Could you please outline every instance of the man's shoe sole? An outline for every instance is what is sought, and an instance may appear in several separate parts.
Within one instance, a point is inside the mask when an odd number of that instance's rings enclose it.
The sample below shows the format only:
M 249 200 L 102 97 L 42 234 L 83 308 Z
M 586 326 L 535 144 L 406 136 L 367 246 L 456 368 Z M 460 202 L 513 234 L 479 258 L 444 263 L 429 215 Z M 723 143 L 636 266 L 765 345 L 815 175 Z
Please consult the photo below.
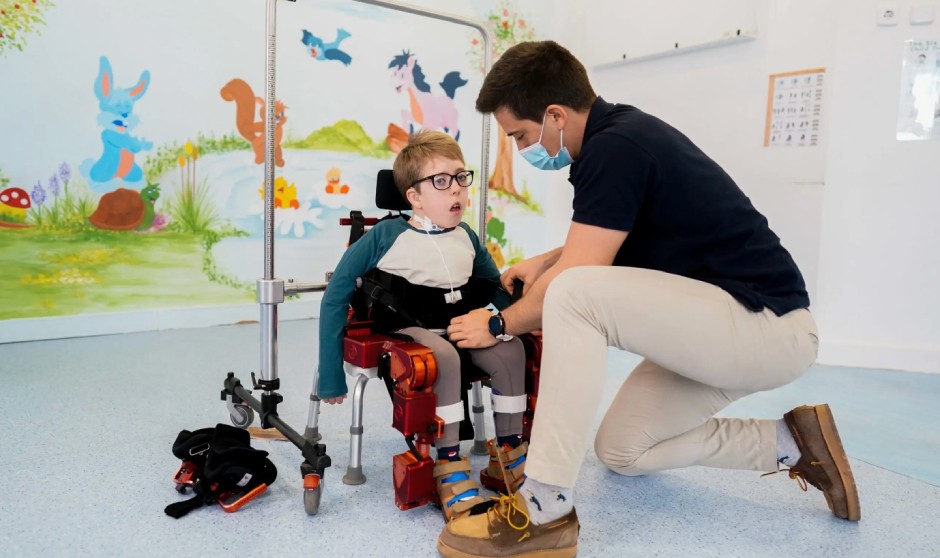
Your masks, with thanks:
M 535 550 L 512 554 L 508 554 L 500 558 L 574 558 L 577 553 L 577 546 L 573 547 Z M 492 558 L 490 557 L 466 553 L 448 546 L 444 542 L 439 539 L 437 547 L 438 551 L 443 558 Z
M 815 406 L 820 429 L 831 457 L 841 479 L 846 497 L 847 515 L 846 519 L 850 521 L 860 521 L 860 504 L 856 486 L 846 453 L 835 425 L 834 419 L 828 404 Z M 823 492 L 831 511 L 832 504 L 827 493 Z

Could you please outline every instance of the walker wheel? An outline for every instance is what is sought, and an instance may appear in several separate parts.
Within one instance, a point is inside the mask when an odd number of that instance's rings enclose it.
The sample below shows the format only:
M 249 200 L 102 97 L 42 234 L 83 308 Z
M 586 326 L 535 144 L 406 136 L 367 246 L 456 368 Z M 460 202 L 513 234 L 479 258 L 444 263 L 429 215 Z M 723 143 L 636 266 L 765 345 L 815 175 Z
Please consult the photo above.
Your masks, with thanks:
M 254 419 L 254 411 L 249 406 L 241 404 L 233 404 L 229 406 L 230 408 L 230 418 L 233 425 L 239 428 L 246 429 L 250 426 Z
M 319 475 L 311 473 L 304 476 L 304 506 L 305 510 L 308 515 L 316 515 L 319 510 L 322 493 L 322 480 Z

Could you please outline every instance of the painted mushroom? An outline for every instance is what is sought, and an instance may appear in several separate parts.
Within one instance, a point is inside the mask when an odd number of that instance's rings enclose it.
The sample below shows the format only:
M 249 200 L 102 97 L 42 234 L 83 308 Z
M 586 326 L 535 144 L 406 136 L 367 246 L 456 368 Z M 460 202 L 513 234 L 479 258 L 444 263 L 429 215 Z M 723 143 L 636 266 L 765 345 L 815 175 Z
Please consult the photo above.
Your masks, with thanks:
M 18 227 L 25 226 L 26 216 L 27 210 L 31 208 L 31 203 L 30 198 L 27 192 L 21 188 L 15 187 L 10 187 L 0 192 L 0 225 L 14 226 Z

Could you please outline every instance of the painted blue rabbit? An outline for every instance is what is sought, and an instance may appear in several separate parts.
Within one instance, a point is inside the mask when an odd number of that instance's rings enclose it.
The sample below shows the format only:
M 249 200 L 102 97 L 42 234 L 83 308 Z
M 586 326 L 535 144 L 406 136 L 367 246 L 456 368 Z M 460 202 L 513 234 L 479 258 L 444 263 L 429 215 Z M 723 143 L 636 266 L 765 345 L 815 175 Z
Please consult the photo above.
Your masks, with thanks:
M 94 92 L 99 101 L 100 114 L 97 119 L 98 124 L 104 128 L 101 134 L 103 153 L 97 161 L 89 159 L 81 164 L 80 171 L 89 181 L 89 188 L 98 193 L 106 193 L 123 186 L 133 186 L 144 178 L 142 168 L 135 162 L 135 154 L 152 149 L 152 142 L 130 135 L 129 131 L 137 126 L 139 119 L 132 111 L 136 102 L 144 95 L 150 84 L 150 74 L 148 70 L 142 73 L 137 84 L 130 88 L 115 88 L 114 75 L 108 58 L 103 55 L 100 59 L 100 70 L 94 86 Z

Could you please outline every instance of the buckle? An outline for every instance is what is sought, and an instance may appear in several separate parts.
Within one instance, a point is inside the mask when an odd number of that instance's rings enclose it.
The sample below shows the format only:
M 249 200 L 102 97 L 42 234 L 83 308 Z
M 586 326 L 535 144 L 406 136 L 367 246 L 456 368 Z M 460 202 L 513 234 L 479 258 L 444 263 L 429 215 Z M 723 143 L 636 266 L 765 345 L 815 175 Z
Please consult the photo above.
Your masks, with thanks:
M 195 446 L 189 450 L 189 456 L 195 456 L 203 454 L 210 450 L 210 445 L 208 442 L 198 446 Z
M 374 300 L 378 300 L 383 297 L 386 293 L 385 288 L 380 285 L 376 283 L 372 282 L 369 286 L 369 290 L 367 293 L 370 298 Z

